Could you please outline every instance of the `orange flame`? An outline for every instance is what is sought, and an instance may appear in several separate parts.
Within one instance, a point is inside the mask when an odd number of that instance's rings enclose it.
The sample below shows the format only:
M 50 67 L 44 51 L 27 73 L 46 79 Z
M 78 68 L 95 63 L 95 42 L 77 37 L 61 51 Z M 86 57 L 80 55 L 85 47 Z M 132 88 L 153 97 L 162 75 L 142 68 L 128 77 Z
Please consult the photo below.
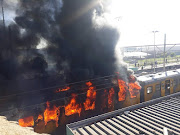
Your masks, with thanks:
M 41 115 L 39 115 L 36 121 L 37 123 L 39 120 L 43 120 L 43 116 Z
M 91 82 L 87 82 L 86 84 L 89 88 L 87 91 L 87 95 L 86 93 L 87 98 L 85 102 L 84 101 L 84 106 L 85 110 L 91 110 L 95 109 L 95 103 L 96 95 L 96 91 L 94 89 L 94 87 L 93 87 Z
M 86 82 L 86 85 L 90 87 L 91 85 L 92 87 L 92 83 L 89 81 L 90 82 Z
M 124 101 L 125 100 L 127 87 L 126 82 L 122 80 L 118 79 L 119 90 L 118 95 L 119 99 L 118 97 L 119 101 Z
M 64 91 L 66 91 L 70 89 L 70 87 L 66 86 L 65 88 L 61 89 L 60 88 L 54 92 L 58 93 Z
M 73 93 L 72 98 L 70 102 L 65 108 L 65 115 L 68 116 L 69 116 L 73 114 L 78 113 L 80 117 L 81 110 L 82 110 L 80 105 L 76 103 L 76 96 L 78 96 L 74 94 Z
M 46 105 L 47 104 L 46 110 L 44 112 L 44 121 L 46 126 L 47 122 L 52 121 L 50 120 L 54 120 L 56 123 L 56 127 L 58 127 L 58 123 L 60 112 L 59 108 L 61 107 L 57 107 L 54 105 L 51 109 L 50 107 L 50 103 L 47 101 Z
M 34 121 L 33 116 L 31 116 L 21 119 L 19 119 L 19 125 L 23 127 L 30 127 L 34 126 Z
M 108 108 L 114 107 L 113 106 L 113 100 L 115 92 L 114 93 L 114 88 L 112 88 L 109 90 L 108 99 Z
M 131 98 L 135 98 L 139 92 L 139 91 L 141 88 L 141 87 L 138 82 L 133 82 L 135 83 L 130 82 L 132 83 L 129 83 L 129 90 Z

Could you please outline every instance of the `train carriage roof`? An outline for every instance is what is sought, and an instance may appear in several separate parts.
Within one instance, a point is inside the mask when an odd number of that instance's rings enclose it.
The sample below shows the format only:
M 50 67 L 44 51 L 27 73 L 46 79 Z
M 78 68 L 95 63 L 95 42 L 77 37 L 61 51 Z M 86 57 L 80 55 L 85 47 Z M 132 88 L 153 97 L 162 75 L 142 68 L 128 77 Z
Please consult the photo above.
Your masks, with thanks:
M 169 77 L 180 76 L 180 69 L 176 69 L 176 70 L 167 71 L 165 72 L 161 72 L 153 74 L 144 75 L 137 77 L 137 80 L 141 82 L 151 82 L 161 80 Z

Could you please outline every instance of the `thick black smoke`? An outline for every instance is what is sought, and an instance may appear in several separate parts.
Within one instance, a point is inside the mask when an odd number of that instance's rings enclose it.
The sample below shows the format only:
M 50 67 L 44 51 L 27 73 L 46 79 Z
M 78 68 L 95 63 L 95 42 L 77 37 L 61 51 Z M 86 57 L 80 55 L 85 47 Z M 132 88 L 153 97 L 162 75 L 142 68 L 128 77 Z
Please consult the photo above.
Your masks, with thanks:
M 98 0 L 63 0 L 65 1 L 57 0 L 50 1 L 48 0 L 20 0 L 18 9 L 16 10 L 17 15 L 15 19 L 16 24 L 13 24 L 11 27 L 12 48 L 27 50 L 27 53 L 24 54 L 24 60 L 20 65 L 28 71 L 32 69 L 38 72 L 43 71 L 44 73 L 47 66 L 46 62 L 43 56 L 41 56 L 36 51 L 32 53 L 32 48 L 36 48 L 42 38 L 46 40 L 49 46 L 46 49 L 47 55 L 52 57 L 56 63 L 56 68 L 58 73 L 64 75 L 65 79 L 69 81 L 75 81 L 87 79 L 94 77 L 109 75 L 115 73 L 115 63 L 116 59 L 114 53 L 115 47 L 117 43 L 119 36 L 118 31 L 114 28 L 108 25 L 105 21 L 100 25 L 96 23 L 96 19 L 100 17 L 103 21 L 103 16 L 105 8 L 103 7 L 103 3 Z M 8 45 L 8 40 L 2 42 L 7 42 Z M 20 55 L 18 50 L 17 52 L 19 56 Z M 12 54 L 17 56 L 17 54 L 13 53 Z
M 45 72 L 47 62 L 44 60 L 44 56 L 38 53 L 37 49 L 34 50 L 40 39 L 35 35 L 31 32 L 26 32 L 22 35 L 21 33 L 22 29 L 16 24 L 11 24 L 5 27 L 2 24 L 0 27 L 0 74 L 0 78 L 3 79 L 7 80 L 16 79 L 22 75 L 22 74 L 26 74 L 31 71 L 40 73 Z M 35 62 L 39 62 L 35 64 L 34 65 Z
M 73 79 L 86 79 L 89 77 L 109 75 L 114 73 L 114 64 L 115 60 L 114 55 L 114 49 L 119 36 L 117 31 L 111 27 L 105 25 L 100 28 L 96 28 L 93 21 L 93 17 L 99 17 L 103 15 L 103 10 L 100 4 L 97 0 L 78 0 L 74 1 L 70 0 L 65 0 L 62 9 L 59 19 L 61 31 L 64 41 L 66 41 L 62 48 L 67 48 L 68 52 L 65 51 L 66 55 L 62 52 L 59 54 L 63 53 L 62 58 L 68 61 L 70 66 L 71 76 Z M 59 51 L 62 51 L 60 46 Z M 79 76 L 81 78 L 76 78 Z M 60 61 L 58 60 L 60 64 Z

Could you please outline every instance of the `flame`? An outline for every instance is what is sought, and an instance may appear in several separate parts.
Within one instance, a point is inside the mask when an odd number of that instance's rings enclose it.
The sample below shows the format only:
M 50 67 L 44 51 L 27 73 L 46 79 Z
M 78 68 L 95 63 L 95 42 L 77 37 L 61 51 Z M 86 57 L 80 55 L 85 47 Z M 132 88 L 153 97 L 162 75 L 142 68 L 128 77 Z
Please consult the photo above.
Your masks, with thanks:
M 81 110 L 82 110 L 80 105 L 76 103 L 76 96 L 78 96 L 74 94 L 73 93 L 72 98 L 70 102 L 65 108 L 65 115 L 68 116 L 69 116 L 73 114 L 78 113 L 80 117 Z
M 131 75 L 130 77 L 129 75 L 129 83 L 127 83 L 124 81 L 120 79 L 116 79 L 119 80 L 115 82 L 116 85 L 118 81 L 119 90 L 118 95 L 118 100 L 120 101 L 124 101 L 126 97 L 126 92 L 128 89 L 129 88 L 130 97 L 133 98 L 137 96 L 141 87 L 137 81 L 136 80 L 135 76 Z M 35 121 L 37 125 L 39 121 L 43 121 L 43 119 L 46 126 L 49 121 L 55 121 L 56 123 L 56 127 L 58 127 L 58 123 L 60 114 L 60 106 L 58 107 L 57 108 L 54 104 L 51 108 L 50 105 L 50 104 L 47 100 L 46 106 L 46 110 L 45 108 L 43 115 L 39 115 L 36 121 Z M 86 82 L 87 88 L 88 88 L 85 102 L 83 103 L 85 111 L 89 110 L 93 110 L 95 109 L 96 93 L 97 95 L 95 88 L 92 83 L 92 82 L 88 81 L 90 82 Z M 72 94 L 72 97 L 68 105 L 64 106 L 63 106 L 65 110 L 65 115 L 68 116 L 75 114 L 79 114 L 80 117 L 82 110 L 82 104 L 78 103 L 77 102 L 77 96 L 76 94 Z M 101 97 L 103 99 L 98 99 L 102 101 L 102 109 L 109 110 L 113 110 L 114 108 L 114 102 L 115 92 L 114 88 L 109 89 L 109 93 L 106 89 Z M 21 119 L 19 119 L 19 125 L 23 127 L 30 127 L 34 126 L 34 120 L 33 116 L 31 116 Z M 55 91 L 56 93 L 69 90 L 70 88 L 71 87 L 67 86 L 62 89 L 59 89 Z
M 43 120 L 43 116 L 41 115 L 39 115 L 36 121 L 37 123 L 39 120 Z
M 85 110 L 91 110 L 95 109 L 95 105 L 96 95 L 96 91 L 94 89 L 94 87 L 93 87 L 91 82 L 87 82 L 86 84 L 89 88 L 87 91 L 86 97 L 87 96 L 85 103 L 84 101 L 84 106 Z
M 127 87 L 126 82 L 122 80 L 118 79 L 118 83 L 119 87 L 118 98 L 119 96 L 118 100 L 121 101 L 125 100 Z
M 56 127 L 58 127 L 58 123 L 60 112 L 59 108 L 61 107 L 56 107 L 55 105 L 51 108 L 50 109 L 50 104 L 47 100 L 46 106 L 47 104 L 46 110 L 44 112 L 44 121 L 46 126 L 47 122 L 48 122 L 52 120 L 54 120 L 56 123 Z
M 19 125 L 23 127 L 30 127 L 34 126 L 34 121 L 33 116 L 31 116 L 21 119 L 19 119 Z
M 92 83 L 89 81 L 90 82 L 86 82 L 86 85 L 90 87 L 91 85 L 92 87 Z
M 128 84 L 129 86 L 129 90 L 131 98 L 134 98 L 138 95 L 136 94 L 140 92 L 138 91 L 142 88 L 141 87 L 138 82 L 133 82 L 135 83 L 132 82 Z
M 114 88 L 112 88 L 109 90 L 108 99 L 108 108 L 114 107 L 113 106 L 113 100 L 115 92 L 114 93 Z
M 69 90 L 71 88 L 68 86 L 64 87 L 66 88 L 60 89 L 60 88 L 54 92 L 59 93 L 60 92 Z

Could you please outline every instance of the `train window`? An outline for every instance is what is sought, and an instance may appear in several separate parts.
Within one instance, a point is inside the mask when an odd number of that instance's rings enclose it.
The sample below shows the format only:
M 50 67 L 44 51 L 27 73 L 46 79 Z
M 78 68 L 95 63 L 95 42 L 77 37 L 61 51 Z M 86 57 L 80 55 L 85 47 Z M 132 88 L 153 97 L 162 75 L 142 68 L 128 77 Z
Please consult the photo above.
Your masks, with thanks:
M 152 86 L 148 86 L 150 87 L 147 87 L 147 94 L 148 94 L 152 93 L 153 89 L 152 90 Z
M 160 84 L 157 84 L 155 88 L 156 91 L 160 91 L 161 89 Z
M 171 82 L 170 87 L 173 87 L 173 81 L 171 79 L 170 84 Z
M 173 81 L 173 86 L 177 86 L 178 82 L 177 84 L 178 80 L 177 79 Z
M 161 84 L 162 89 L 166 88 L 165 87 L 163 81 Z
M 170 93 L 171 81 L 170 80 L 166 80 L 165 83 L 165 95 L 169 95 Z

